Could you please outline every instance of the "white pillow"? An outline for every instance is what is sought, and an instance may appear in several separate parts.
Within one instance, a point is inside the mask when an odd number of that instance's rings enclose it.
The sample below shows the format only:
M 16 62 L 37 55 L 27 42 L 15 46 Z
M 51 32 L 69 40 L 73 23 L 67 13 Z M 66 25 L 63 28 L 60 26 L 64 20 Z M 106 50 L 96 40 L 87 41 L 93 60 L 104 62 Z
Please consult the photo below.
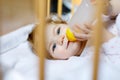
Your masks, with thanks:
M 6 35 L 0 36 L 0 47 L 1 51 L 0 49 L 0 54 L 1 54 L 13 48 L 14 48 L 28 39 L 28 35 L 31 33 L 35 26 L 35 24 L 30 24 L 25 26 L 24 26 L 21 28 Z

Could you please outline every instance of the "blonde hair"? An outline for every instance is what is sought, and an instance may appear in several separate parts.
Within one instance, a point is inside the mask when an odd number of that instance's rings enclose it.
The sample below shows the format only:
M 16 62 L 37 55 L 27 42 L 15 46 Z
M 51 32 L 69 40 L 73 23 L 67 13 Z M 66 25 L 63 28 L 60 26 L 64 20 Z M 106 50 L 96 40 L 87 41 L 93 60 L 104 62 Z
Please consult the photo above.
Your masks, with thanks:
M 55 23 L 56 24 L 66 24 L 68 23 L 56 14 L 52 14 L 48 17 L 47 18 L 46 22 L 47 20 L 47 24 Z

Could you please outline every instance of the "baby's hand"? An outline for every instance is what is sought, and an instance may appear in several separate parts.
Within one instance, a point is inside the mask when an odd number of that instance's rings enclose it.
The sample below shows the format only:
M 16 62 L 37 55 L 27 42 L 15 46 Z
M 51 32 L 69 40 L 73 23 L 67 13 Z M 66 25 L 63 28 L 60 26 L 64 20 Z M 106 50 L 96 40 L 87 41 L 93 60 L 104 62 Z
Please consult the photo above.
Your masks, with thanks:
M 72 31 L 75 37 L 78 41 L 83 41 L 87 40 L 91 37 L 92 27 L 90 24 L 85 24 L 83 25 L 75 25 L 72 27 Z

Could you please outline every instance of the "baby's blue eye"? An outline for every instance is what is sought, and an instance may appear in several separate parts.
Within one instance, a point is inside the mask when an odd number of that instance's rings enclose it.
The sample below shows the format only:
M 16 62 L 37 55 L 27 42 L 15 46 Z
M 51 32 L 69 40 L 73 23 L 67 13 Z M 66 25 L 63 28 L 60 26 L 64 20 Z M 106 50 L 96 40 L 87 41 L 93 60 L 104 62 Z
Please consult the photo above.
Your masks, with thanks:
M 52 49 L 53 53 L 56 47 L 56 44 L 53 44 Z
M 57 30 L 57 35 L 61 34 L 60 33 L 60 28 L 61 30 L 60 26 Z

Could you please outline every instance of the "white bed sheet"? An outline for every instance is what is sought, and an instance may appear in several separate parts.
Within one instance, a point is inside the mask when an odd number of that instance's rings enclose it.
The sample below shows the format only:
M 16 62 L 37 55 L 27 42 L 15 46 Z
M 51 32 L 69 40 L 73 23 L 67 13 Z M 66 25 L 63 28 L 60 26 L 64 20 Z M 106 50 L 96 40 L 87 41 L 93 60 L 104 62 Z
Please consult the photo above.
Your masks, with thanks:
M 31 48 L 31 46 L 29 42 L 27 41 L 21 44 L 17 47 L 5 53 L 0 55 L 2 67 L 4 71 L 4 80 L 38 80 L 38 58 L 33 52 Z M 92 63 L 91 56 L 86 56 L 88 57 L 72 57 L 68 60 L 46 60 L 46 80 L 92 80 Z M 117 68 L 109 62 L 104 62 L 104 58 L 105 60 L 108 58 L 104 57 L 103 56 L 103 61 L 101 62 L 99 78 L 98 80 L 120 80 L 120 65 L 116 66 L 119 68 Z

